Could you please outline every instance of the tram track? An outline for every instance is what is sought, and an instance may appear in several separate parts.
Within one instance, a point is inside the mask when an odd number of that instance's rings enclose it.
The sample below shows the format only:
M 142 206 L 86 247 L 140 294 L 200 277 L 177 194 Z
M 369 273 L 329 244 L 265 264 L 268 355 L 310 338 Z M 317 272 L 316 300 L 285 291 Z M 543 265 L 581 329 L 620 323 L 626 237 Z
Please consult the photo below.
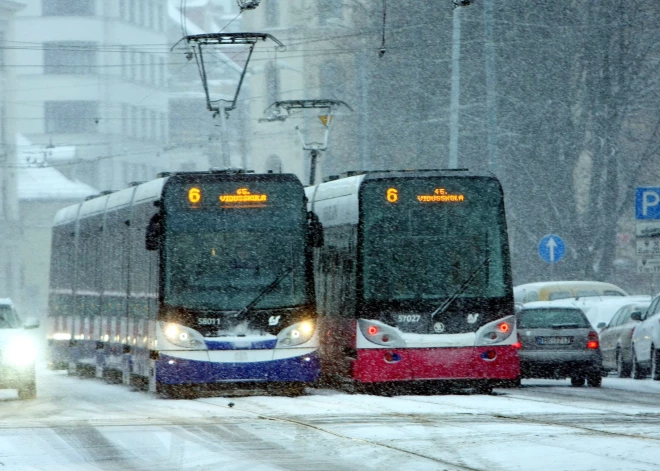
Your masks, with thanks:
M 449 466 L 456 470 L 475 471 L 488 471 L 488 468 L 477 468 L 453 461 L 446 460 L 431 456 L 423 453 L 417 452 L 400 447 L 372 440 L 362 438 L 352 437 L 314 424 L 290 417 L 278 417 L 253 411 L 245 408 L 233 406 L 231 409 L 253 414 L 260 419 L 269 421 L 289 424 L 309 429 L 355 443 L 383 448 L 419 458 L 425 459 L 444 466 Z M 206 404 L 229 409 L 231 407 L 209 401 L 199 400 L 198 401 Z

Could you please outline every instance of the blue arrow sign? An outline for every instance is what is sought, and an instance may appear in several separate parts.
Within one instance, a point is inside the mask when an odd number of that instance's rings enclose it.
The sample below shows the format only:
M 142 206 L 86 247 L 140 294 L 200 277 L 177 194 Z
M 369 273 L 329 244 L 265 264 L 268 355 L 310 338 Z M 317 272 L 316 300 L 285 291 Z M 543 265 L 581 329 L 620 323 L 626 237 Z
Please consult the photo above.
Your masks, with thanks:
M 552 264 L 561 260 L 565 253 L 565 244 L 562 238 L 554 234 L 550 234 L 543 237 L 538 244 L 538 248 L 539 256 L 545 261 Z

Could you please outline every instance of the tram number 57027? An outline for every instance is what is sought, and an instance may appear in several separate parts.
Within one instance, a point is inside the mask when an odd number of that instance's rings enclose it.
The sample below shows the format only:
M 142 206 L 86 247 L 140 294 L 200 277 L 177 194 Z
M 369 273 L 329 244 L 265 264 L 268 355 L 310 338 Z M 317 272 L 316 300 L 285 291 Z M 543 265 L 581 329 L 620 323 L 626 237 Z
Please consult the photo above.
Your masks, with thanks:
M 421 315 L 417 314 L 413 314 L 415 315 L 398 315 L 396 320 L 400 323 L 406 322 L 409 323 L 414 323 L 419 322 L 420 318 L 421 320 Z

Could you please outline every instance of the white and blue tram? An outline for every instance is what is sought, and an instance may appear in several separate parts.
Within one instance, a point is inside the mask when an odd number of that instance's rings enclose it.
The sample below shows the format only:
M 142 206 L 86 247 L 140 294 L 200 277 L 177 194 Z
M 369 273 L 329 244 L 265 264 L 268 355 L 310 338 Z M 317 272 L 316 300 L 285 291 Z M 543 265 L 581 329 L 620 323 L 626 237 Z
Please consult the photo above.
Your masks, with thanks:
M 310 247 L 320 234 L 311 229 L 303 186 L 294 175 L 211 171 L 168 175 L 62 209 L 56 215 L 53 228 L 48 335 L 50 362 L 71 372 L 86 371 L 100 377 L 121 377 L 124 383 L 146 384 L 151 391 L 167 391 L 178 385 L 219 384 L 274 384 L 298 391 L 306 384 L 315 381 L 319 375 L 318 340 Z

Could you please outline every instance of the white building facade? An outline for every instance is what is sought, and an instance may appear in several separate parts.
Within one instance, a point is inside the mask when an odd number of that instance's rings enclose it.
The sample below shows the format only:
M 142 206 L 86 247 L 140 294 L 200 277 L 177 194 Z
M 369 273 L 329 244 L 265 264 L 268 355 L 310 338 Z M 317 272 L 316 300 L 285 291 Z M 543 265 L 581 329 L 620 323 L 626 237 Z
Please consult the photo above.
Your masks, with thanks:
M 9 297 L 16 299 L 20 291 L 21 278 L 20 261 L 18 250 L 21 236 L 17 190 L 17 172 L 14 164 L 16 155 L 15 122 L 16 105 L 13 91 L 17 87 L 12 67 L 8 67 L 14 60 L 14 51 L 8 46 L 13 43 L 15 31 L 14 15 L 23 7 L 22 3 L 11 1 L 0 0 L 0 297 Z
M 76 178 L 102 190 L 124 188 L 128 182 L 154 178 L 157 172 L 169 169 L 161 163 L 161 155 L 168 142 L 168 95 L 167 91 L 169 47 L 166 35 L 167 23 L 167 0 L 26 0 L 26 6 L 16 18 L 18 48 L 16 73 L 20 84 L 13 96 L 20 105 L 17 129 L 35 144 L 55 146 L 76 146 L 77 154 L 74 162 L 45 162 L 58 167 L 67 177 Z

